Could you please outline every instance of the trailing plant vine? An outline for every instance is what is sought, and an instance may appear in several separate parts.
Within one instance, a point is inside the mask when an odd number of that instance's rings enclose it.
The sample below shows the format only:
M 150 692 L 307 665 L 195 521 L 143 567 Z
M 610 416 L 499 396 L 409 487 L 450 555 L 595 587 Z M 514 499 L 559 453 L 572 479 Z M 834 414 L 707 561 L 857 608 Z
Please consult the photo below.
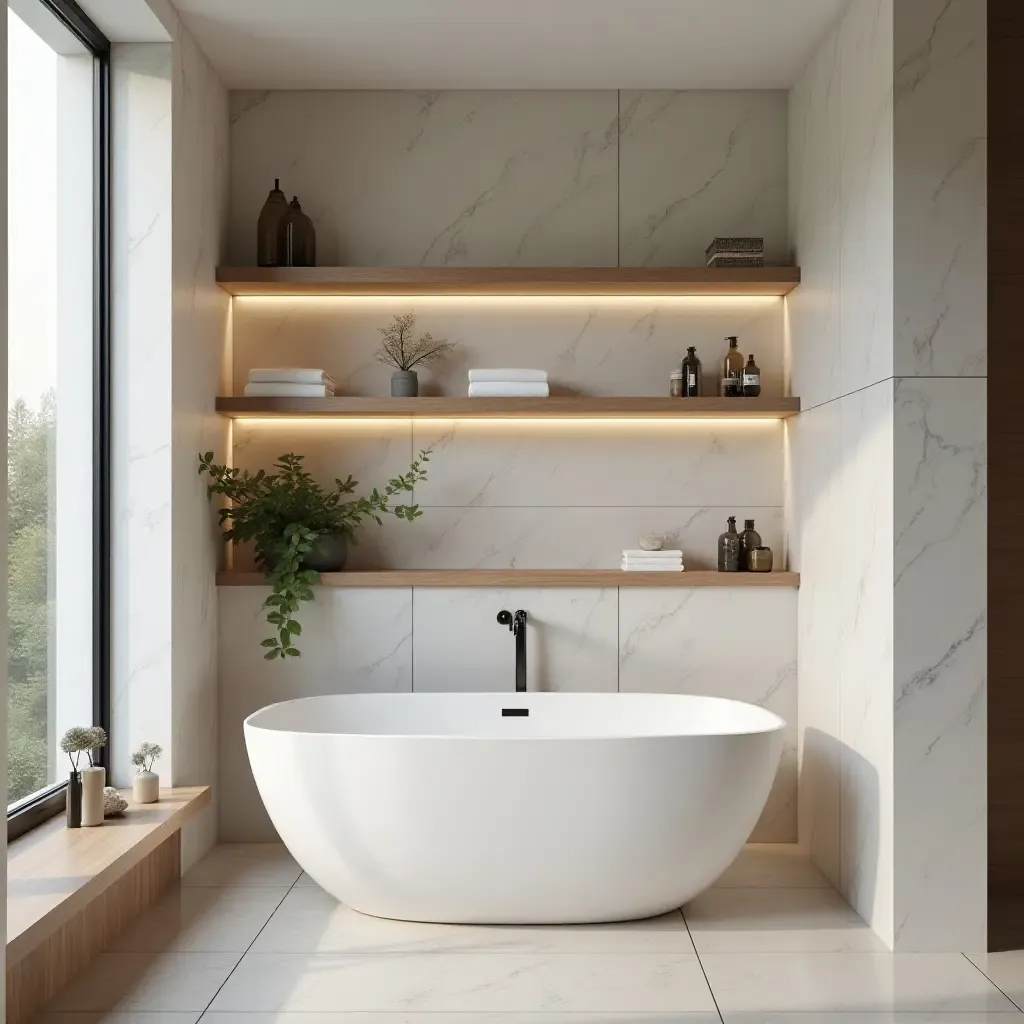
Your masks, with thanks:
M 290 452 L 279 457 L 273 473 L 241 471 L 236 468 L 214 464 L 212 451 L 199 457 L 199 473 L 209 475 L 208 496 L 221 495 L 230 502 L 218 511 L 225 541 L 254 542 L 256 564 L 266 573 L 272 591 L 262 606 L 275 635 L 262 641 L 266 660 L 300 656 L 295 640 L 302 632 L 297 616 L 301 604 L 314 598 L 313 588 L 319 581 L 319 573 L 304 567 L 304 562 L 321 535 L 342 534 L 348 543 L 356 543 L 356 530 L 368 518 L 382 526 L 384 514 L 411 522 L 423 513 L 417 504 L 390 504 L 396 495 L 412 492 L 415 484 L 426 479 L 425 464 L 429 461 L 430 449 L 425 449 L 412 462 L 407 473 L 390 479 L 383 489 L 374 488 L 369 495 L 350 499 L 359 483 L 350 476 L 345 480 L 335 479 L 333 488 L 323 489 L 303 467 L 303 456 Z

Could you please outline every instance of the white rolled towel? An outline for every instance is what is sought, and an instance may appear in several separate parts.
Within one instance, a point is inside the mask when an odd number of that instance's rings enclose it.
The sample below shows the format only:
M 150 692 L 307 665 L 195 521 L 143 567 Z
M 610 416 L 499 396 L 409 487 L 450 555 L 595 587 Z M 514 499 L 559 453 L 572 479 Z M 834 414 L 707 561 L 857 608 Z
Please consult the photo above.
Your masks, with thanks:
M 530 369 L 493 369 L 482 368 L 469 370 L 469 383 L 507 382 L 546 383 L 548 379 L 547 371 Z
M 249 371 L 248 379 L 249 383 L 288 383 L 313 385 L 334 384 L 333 378 L 325 370 L 312 368 L 283 367 L 285 368 L 254 368 Z
M 277 383 L 250 383 L 245 386 L 244 393 L 245 397 L 302 397 L 315 398 L 334 397 L 333 385 L 313 384 Z
M 469 385 L 468 393 L 469 397 L 537 397 L 544 398 L 549 397 L 548 383 L 538 382 L 516 382 L 474 382 Z

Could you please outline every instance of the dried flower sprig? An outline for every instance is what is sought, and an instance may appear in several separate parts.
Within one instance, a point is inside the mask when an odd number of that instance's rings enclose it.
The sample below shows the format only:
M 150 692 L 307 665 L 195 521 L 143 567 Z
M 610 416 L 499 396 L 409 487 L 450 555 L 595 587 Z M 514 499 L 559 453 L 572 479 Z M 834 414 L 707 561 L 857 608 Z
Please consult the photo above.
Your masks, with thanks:
M 155 761 L 163 754 L 163 749 L 161 745 L 149 742 L 143 742 L 136 751 L 131 754 L 131 764 L 137 768 L 140 772 L 151 772 Z
M 78 772 L 82 752 L 86 753 L 90 767 L 96 766 L 91 752 L 106 745 L 107 741 L 107 733 L 100 727 L 88 727 L 76 726 L 68 729 L 60 740 L 60 749 L 68 755 L 74 772 Z
M 409 371 L 418 365 L 428 365 L 438 361 L 456 348 L 456 343 L 443 339 L 434 339 L 430 333 L 425 333 L 417 339 L 412 338 L 416 320 L 416 313 L 410 313 L 395 315 L 391 324 L 387 327 L 379 329 L 383 340 L 375 355 L 377 361 L 394 367 L 399 370 Z

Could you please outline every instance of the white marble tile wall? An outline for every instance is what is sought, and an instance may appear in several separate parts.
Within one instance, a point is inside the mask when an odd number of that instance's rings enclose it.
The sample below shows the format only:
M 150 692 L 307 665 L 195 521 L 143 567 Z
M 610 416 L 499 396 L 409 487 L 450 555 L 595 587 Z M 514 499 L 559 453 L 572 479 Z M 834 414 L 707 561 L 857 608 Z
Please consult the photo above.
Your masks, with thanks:
M 983 328 L 986 307 L 987 269 L 986 219 L 987 215 L 986 4 L 983 0 L 921 0 L 895 6 L 894 41 L 895 89 L 894 116 L 894 176 L 898 314 L 895 325 L 894 373 L 903 376 L 984 376 L 987 372 L 987 345 Z
M 461 589 L 433 588 L 363 590 L 323 589 L 302 610 L 301 657 L 284 663 L 265 661 L 259 643 L 268 633 L 260 606 L 267 592 L 264 588 L 222 587 L 219 592 L 219 719 L 220 835 L 226 841 L 263 841 L 275 838 L 250 773 L 241 726 L 245 716 L 274 701 L 328 693 L 414 691 L 497 691 L 514 689 L 514 639 L 496 620 L 498 610 L 523 608 L 529 613 L 528 662 L 530 689 L 582 692 L 683 692 L 717 694 L 760 703 L 796 723 L 795 635 L 795 595 L 789 590 L 756 591 L 569 588 Z M 756 842 L 794 842 L 796 837 L 795 728 L 766 811 L 751 837 Z
M 702 266 L 706 245 L 716 236 L 763 236 L 767 264 L 788 263 L 786 237 L 786 93 L 782 91 L 623 91 L 620 95 L 620 262 L 628 266 Z
M 786 743 L 775 785 L 755 833 L 758 842 L 789 842 L 796 833 L 796 749 L 797 725 L 796 592 L 720 589 L 621 588 L 619 592 L 618 637 L 619 689 L 623 692 L 673 692 L 725 697 L 758 704 L 782 716 L 788 723 Z
M 892 0 L 853 0 L 836 30 L 820 47 L 790 96 L 791 227 L 805 282 L 786 303 L 793 385 L 806 408 L 788 427 L 793 501 L 791 562 L 802 574 L 798 613 L 801 751 L 800 832 L 822 866 L 887 943 L 902 951 L 981 948 L 985 941 L 985 386 L 985 350 L 984 253 L 985 11 L 979 0 L 894 5 Z
M 232 95 L 232 188 L 231 259 L 242 264 L 253 263 L 256 217 L 275 176 L 289 194 L 297 194 L 318 228 L 318 262 L 375 265 L 702 265 L 704 249 L 715 235 L 763 234 L 769 262 L 783 262 L 786 250 L 786 96 L 780 91 L 617 92 L 613 91 L 239 92 Z
M 958 378 L 902 378 L 895 389 L 895 462 L 897 485 L 895 500 L 895 773 L 896 909 L 897 944 L 911 948 L 953 948 L 967 937 L 983 943 L 986 932 L 986 849 L 987 509 L 986 380 Z M 935 892 L 943 892 L 944 907 L 935 907 Z

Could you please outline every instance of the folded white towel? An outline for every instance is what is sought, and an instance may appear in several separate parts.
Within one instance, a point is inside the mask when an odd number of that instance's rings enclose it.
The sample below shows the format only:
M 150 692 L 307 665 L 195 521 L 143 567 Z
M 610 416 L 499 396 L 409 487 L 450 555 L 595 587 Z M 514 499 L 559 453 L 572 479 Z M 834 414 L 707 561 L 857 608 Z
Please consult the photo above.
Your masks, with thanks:
M 640 549 L 624 549 L 622 553 L 624 558 L 630 559 L 635 558 L 645 559 L 650 558 L 668 558 L 681 559 L 684 552 L 680 549 L 662 549 L 651 551 Z
M 287 383 L 317 385 L 334 383 L 333 378 L 325 370 L 312 368 L 254 368 L 249 371 L 248 379 L 249 383 Z
M 315 384 L 275 383 L 248 383 L 244 391 L 245 397 L 300 397 L 321 398 L 334 396 L 334 390 L 333 385 Z
M 528 369 L 499 369 L 480 368 L 468 370 L 469 383 L 506 382 L 547 382 L 548 376 L 547 371 Z
M 630 564 L 623 562 L 621 566 L 622 571 L 635 572 L 679 572 L 684 570 L 682 563 L 675 565 L 663 565 L 645 566 Z
M 640 561 L 623 559 L 621 564 L 628 567 L 641 569 L 656 568 L 672 568 L 682 566 L 682 560 L 669 561 L 665 560 L 661 561 Z
M 545 398 L 549 396 L 549 389 L 547 383 L 537 382 L 533 383 L 527 382 L 474 382 L 469 385 L 468 392 L 469 397 L 541 397 Z

